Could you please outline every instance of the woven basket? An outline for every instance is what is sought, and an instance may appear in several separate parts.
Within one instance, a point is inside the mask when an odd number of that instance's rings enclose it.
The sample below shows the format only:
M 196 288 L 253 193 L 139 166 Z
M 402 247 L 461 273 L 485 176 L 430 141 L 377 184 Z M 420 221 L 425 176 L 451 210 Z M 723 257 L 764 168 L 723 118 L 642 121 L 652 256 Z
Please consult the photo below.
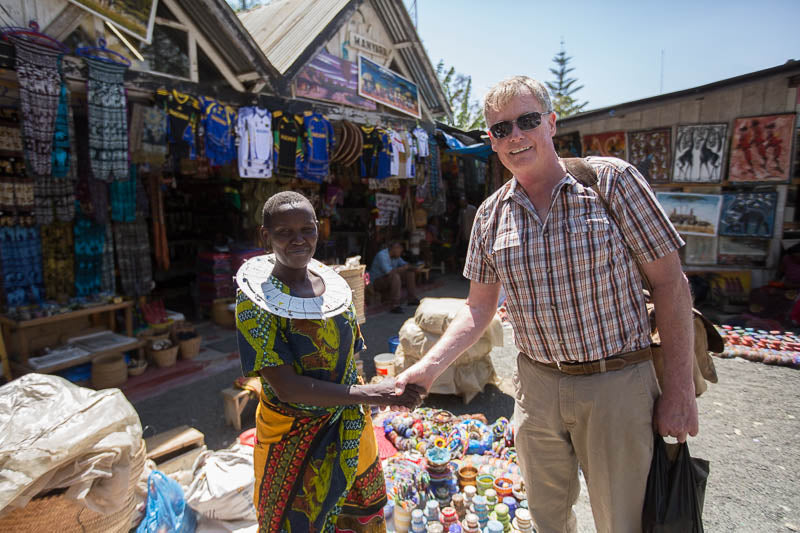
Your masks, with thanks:
M 198 355 L 199 353 L 202 340 L 202 336 L 196 335 L 195 337 L 185 340 L 179 341 L 179 350 L 181 359 L 191 359 Z
M 359 265 L 359 267 L 338 271 L 338 274 L 343 277 L 350 287 L 352 291 L 354 305 L 355 305 L 358 323 L 362 324 L 366 321 L 365 316 L 365 284 L 364 279 L 365 265 Z
M 173 345 L 172 347 L 161 350 L 154 350 L 149 346 L 146 351 L 148 355 L 156 365 L 156 366 L 161 368 L 172 366 L 176 364 L 179 347 L 178 345 Z
M 60 533 L 127 533 L 132 526 L 131 521 L 136 506 L 135 489 L 143 470 L 146 452 L 145 444 L 142 439 L 140 449 L 131 460 L 130 476 L 124 505 L 119 511 L 106 515 L 100 514 L 85 507 L 80 503 L 67 498 L 62 494 L 34 498 L 25 507 L 11 511 L 0 519 L 0 532 L 35 533 L 56 531 Z
M 91 384 L 96 389 L 102 389 L 118 387 L 126 382 L 128 377 L 128 369 L 123 356 L 118 354 L 113 354 L 98 358 L 92 361 L 91 372 Z
M 168 330 L 152 328 L 152 327 L 142 331 L 137 334 L 138 337 L 147 341 L 148 341 L 148 346 L 151 342 L 155 341 L 168 339 L 170 336 L 170 331 Z
M 235 298 L 219 298 L 214 300 L 211 309 L 211 316 L 213 321 L 218 325 L 225 327 L 235 327 L 235 317 L 233 312 L 228 309 L 229 305 L 235 302 Z

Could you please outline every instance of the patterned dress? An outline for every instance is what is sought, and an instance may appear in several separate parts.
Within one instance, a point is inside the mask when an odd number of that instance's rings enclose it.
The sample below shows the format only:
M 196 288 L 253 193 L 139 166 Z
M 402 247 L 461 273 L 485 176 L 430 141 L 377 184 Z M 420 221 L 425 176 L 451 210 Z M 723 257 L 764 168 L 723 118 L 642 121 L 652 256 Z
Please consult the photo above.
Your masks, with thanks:
M 261 532 L 335 532 L 342 531 L 385 532 L 383 508 L 386 502 L 386 490 L 369 411 L 359 405 L 326 408 L 281 402 L 264 378 L 256 415 L 257 440 L 254 451 L 256 486 L 253 495 Z M 237 335 L 243 374 L 257 377 L 259 369 L 291 364 L 297 374 L 335 383 L 354 384 L 358 382 L 354 353 L 364 348 L 353 305 L 345 312 L 330 318 L 318 320 L 283 318 L 258 307 L 242 291 L 238 291 L 236 307 Z M 289 295 L 289 288 L 272 276 L 269 280 Z

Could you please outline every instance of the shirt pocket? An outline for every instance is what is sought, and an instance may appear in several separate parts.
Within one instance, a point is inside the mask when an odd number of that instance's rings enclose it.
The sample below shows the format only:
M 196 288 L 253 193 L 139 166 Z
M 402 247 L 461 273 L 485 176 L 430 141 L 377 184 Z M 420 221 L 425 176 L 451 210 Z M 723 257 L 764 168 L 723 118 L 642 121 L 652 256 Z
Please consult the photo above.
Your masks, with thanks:
M 590 217 L 579 217 L 568 220 L 566 225 L 567 237 L 566 246 L 574 271 L 584 271 L 606 266 L 611 261 L 612 253 L 610 244 L 611 232 L 610 221 L 606 216 Z
M 515 231 L 509 231 L 499 234 L 495 239 L 492 248 L 492 253 L 496 254 L 510 248 L 519 247 L 520 243 L 520 239 L 519 234 Z

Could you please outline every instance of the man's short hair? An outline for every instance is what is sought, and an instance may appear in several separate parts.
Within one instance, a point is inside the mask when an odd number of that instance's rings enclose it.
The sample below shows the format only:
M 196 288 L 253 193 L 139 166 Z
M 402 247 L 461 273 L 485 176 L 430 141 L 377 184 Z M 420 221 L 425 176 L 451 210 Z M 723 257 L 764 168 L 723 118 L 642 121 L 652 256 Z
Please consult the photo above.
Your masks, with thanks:
M 552 106 L 549 94 L 544 84 L 532 78 L 525 76 L 515 76 L 502 80 L 490 89 L 485 98 L 484 105 L 484 115 L 487 125 L 489 125 L 488 114 L 491 112 L 496 112 L 507 105 L 514 97 L 530 94 L 536 98 L 543 108 L 543 112 L 548 112 L 552 111 Z
M 276 212 L 279 207 L 289 204 L 301 204 L 305 203 L 312 207 L 312 211 L 314 211 L 313 206 L 307 198 L 301 194 L 295 191 L 283 191 L 275 194 L 266 200 L 262 209 L 262 226 L 269 228 L 272 215 Z

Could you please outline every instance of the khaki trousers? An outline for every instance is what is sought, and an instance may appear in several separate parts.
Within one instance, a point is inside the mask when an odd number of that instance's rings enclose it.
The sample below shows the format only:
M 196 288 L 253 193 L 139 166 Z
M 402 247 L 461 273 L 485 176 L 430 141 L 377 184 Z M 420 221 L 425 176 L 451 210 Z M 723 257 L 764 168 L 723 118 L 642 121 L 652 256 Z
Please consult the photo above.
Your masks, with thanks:
M 573 508 L 580 490 L 578 471 L 579 464 L 586 479 L 595 525 L 599 533 L 641 532 L 641 519 L 646 483 L 652 458 L 653 436 L 652 416 L 654 403 L 660 393 L 652 362 L 647 360 L 616 371 L 585 376 L 568 376 L 535 363 L 520 352 L 514 377 L 516 396 L 514 422 L 516 430 L 515 443 L 526 487 L 529 507 L 538 533 L 577 532 L 577 523 Z

